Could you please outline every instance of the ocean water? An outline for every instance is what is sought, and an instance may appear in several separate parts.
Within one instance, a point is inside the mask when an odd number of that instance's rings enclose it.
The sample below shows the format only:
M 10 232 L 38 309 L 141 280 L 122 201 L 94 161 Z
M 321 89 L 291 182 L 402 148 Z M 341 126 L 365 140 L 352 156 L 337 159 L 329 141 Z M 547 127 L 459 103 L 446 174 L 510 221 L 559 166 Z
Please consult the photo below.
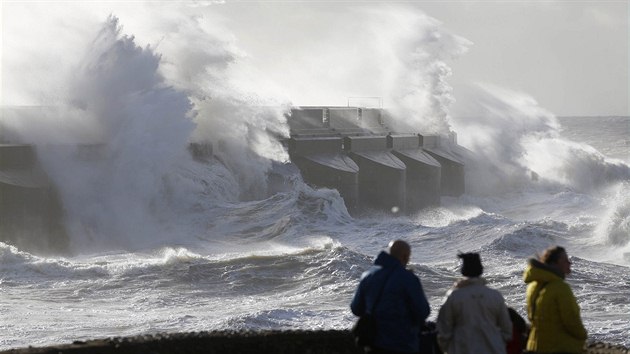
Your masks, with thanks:
M 480 251 L 489 285 L 501 291 L 510 307 L 525 315 L 525 286 L 521 276 L 528 259 L 552 244 L 566 246 L 574 266 L 568 280 L 577 298 L 590 341 L 601 340 L 630 347 L 630 117 L 556 117 L 529 100 L 510 99 L 519 94 L 501 90 L 479 89 L 487 111 L 474 119 L 423 112 L 439 121 L 425 126 L 456 130 L 460 144 L 472 151 L 466 162 L 467 193 L 457 198 L 442 198 L 442 205 L 410 215 L 371 214 L 358 217 L 349 215 L 337 191 L 306 186 L 291 167 L 280 141 L 288 132 L 282 108 L 269 108 L 229 85 L 227 66 L 214 64 L 233 60 L 215 48 L 198 55 L 208 60 L 202 71 L 188 66 L 194 75 L 178 75 L 172 57 L 161 57 L 151 48 L 139 47 L 132 36 L 123 36 L 115 18 L 110 18 L 97 33 L 77 72 L 68 79 L 67 92 L 55 98 L 61 107 L 30 118 L 35 124 L 4 122 L 26 140 L 38 144 L 46 171 L 57 186 L 65 208 L 65 224 L 72 244 L 66 254 L 52 255 L 0 243 L 0 350 L 101 338 L 163 332 L 256 329 L 348 329 L 355 320 L 348 307 L 361 274 L 391 239 L 404 239 L 413 246 L 410 267 L 420 277 L 431 306 L 433 321 L 446 293 L 458 276 L 457 252 Z M 71 147 L 55 148 L 49 143 L 97 141 L 104 144 L 97 158 L 78 157 Z M 215 141 L 215 160 L 194 161 L 185 149 L 189 141 Z M 414 73 L 435 79 L 433 91 L 445 84 L 441 71 Z M 443 62 L 432 47 L 426 54 L 438 64 Z M 75 130 L 59 130 L 60 123 Z M 398 108 L 408 112 L 405 100 Z M 414 46 L 425 48 L 421 39 Z

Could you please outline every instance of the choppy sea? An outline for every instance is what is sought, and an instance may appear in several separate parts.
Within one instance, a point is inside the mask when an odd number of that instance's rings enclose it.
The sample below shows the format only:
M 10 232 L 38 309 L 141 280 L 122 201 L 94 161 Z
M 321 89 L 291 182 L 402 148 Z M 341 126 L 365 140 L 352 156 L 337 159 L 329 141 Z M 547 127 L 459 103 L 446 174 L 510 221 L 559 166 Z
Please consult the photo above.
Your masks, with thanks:
M 206 164 L 193 162 L 177 177 L 199 189 L 198 201 L 187 210 L 182 210 L 171 230 L 173 237 L 155 242 L 143 234 L 144 239 L 134 242 L 133 251 L 111 250 L 60 257 L 44 257 L 0 243 L 0 328 L 0 349 L 69 342 L 76 340 L 150 333 L 236 329 L 348 329 L 354 320 L 348 305 L 361 273 L 368 268 L 376 254 L 392 239 L 407 239 L 414 248 L 410 267 L 419 275 L 430 301 L 433 320 L 445 294 L 458 275 L 457 251 L 480 251 L 490 285 L 503 293 L 509 306 L 525 314 L 525 285 L 520 277 L 528 258 L 551 244 L 565 245 L 572 258 L 573 272 L 568 279 L 579 303 L 590 339 L 630 345 L 630 217 L 629 180 L 616 180 L 584 193 L 564 186 L 531 187 L 511 193 L 483 197 L 465 196 L 443 200 L 444 205 L 409 216 L 374 215 L 363 218 L 350 217 L 336 191 L 312 189 L 296 180 L 294 190 L 273 195 L 265 199 L 245 202 L 218 201 L 210 198 L 224 169 L 218 163 Z M 564 138 L 575 139 L 628 164 L 629 117 L 572 117 L 560 119 Z

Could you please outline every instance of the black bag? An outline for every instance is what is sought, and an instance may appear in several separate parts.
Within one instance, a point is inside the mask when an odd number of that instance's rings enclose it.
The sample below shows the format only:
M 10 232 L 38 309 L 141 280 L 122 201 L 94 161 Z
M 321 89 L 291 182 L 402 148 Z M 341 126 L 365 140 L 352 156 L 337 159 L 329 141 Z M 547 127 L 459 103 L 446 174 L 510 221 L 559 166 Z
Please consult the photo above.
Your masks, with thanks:
M 391 274 L 395 268 L 393 268 L 387 273 L 383 284 L 379 291 L 378 295 L 370 311 L 365 313 L 361 316 L 359 318 L 351 330 L 355 343 L 359 348 L 372 347 L 377 333 L 377 329 L 376 318 L 372 315 L 380 299 L 383 290 L 388 281 Z
M 437 339 L 437 331 L 436 324 L 430 321 L 426 321 L 421 327 L 420 332 L 420 347 L 419 354 L 443 354 L 438 344 Z
M 354 338 L 355 344 L 359 347 L 372 347 L 375 338 L 377 330 L 375 318 L 371 314 L 367 313 L 358 319 L 354 326 L 352 327 L 351 332 Z

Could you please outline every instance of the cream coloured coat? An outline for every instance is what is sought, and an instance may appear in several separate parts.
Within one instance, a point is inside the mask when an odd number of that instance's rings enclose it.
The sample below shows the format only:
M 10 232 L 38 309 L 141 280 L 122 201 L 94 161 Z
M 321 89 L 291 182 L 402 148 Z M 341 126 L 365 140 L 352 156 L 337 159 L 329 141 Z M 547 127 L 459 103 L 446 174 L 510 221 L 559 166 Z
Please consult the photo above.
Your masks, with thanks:
M 507 307 L 503 297 L 499 292 L 486 286 L 486 280 L 480 277 L 472 277 L 458 281 L 455 285 L 447 294 L 447 299 L 440 309 L 437 320 L 438 342 L 443 352 L 450 354 L 506 354 L 506 342 L 512 338 L 512 325 Z

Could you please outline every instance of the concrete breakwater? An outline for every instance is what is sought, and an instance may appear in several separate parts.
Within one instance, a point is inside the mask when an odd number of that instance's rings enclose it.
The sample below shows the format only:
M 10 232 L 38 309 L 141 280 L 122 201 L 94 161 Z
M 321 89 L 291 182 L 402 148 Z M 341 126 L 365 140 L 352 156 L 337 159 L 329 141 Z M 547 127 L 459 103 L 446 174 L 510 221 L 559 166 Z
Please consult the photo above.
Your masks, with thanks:
M 381 109 L 353 107 L 302 107 L 291 110 L 288 120 L 292 138 L 288 139 L 288 150 L 292 162 L 299 168 L 305 182 L 315 185 L 337 189 L 351 213 L 367 208 L 396 213 L 413 213 L 425 207 L 440 205 L 440 196 L 459 196 L 465 192 L 465 180 L 463 156 L 467 151 L 457 144 L 455 133 L 446 136 L 422 134 L 410 131 L 396 131 L 390 128 L 387 112 Z
M 63 210 L 55 188 L 39 163 L 36 150 L 33 146 L 20 144 L 0 144 L 0 241 L 6 242 L 19 248 L 24 248 L 44 253 L 57 253 L 67 248 L 67 240 L 62 221 Z
M 147 354 L 223 354 L 227 353 L 236 354 L 272 353 L 277 354 L 357 354 L 362 353 L 354 344 L 349 331 L 338 330 L 320 331 L 269 331 L 239 332 L 231 331 L 164 334 L 82 341 L 77 341 L 71 344 L 42 347 L 37 348 L 33 347 L 3 351 L 0 354 Z M 630 353 L 628 348 L 600 342 L 589 343 L 583 354 L 626 354 Z

